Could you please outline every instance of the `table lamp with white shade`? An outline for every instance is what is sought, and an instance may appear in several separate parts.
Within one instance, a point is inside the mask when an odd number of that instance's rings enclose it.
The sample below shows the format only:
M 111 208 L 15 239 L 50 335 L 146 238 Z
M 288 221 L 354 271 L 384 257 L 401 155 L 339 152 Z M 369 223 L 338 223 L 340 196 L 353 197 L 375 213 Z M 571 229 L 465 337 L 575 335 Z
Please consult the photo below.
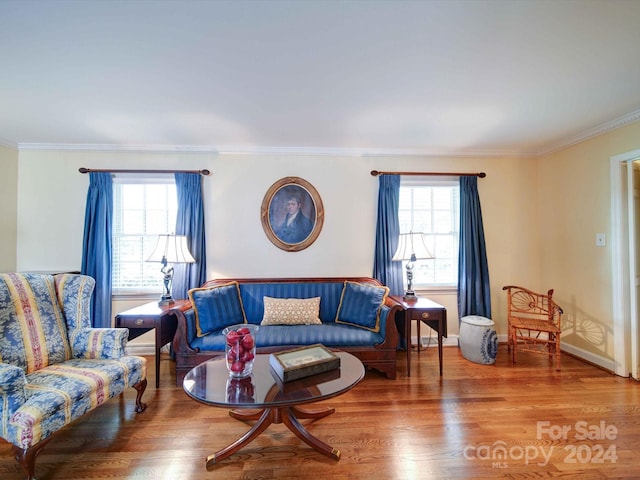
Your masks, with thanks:
M 146 261 L 151 262 L 160 262 L 162 265 L 161 271 L 164 276 L 163 280 L 164 286 L 164 292 L 158 304 L 162 306 L 169 305 L 174 303 L 171 293 L 172 280 L 174 271 L 173 264 L 182 263 L 196 263 L 188 248 L 187 243 L 187 237 L 183 235 L 165 234 L 161 234 L 153 251 Z
M 424 239 L 425 234 L 413 232 L 400 234 L 398 247 L 391 261 L 407 261 L 406 269 L 407 281 L 407 290 L 405 291 L 404 298 L 410 300 L 417 298 L 413 289 L 413 269 L 417 260 L 427 259 L 431 259 L 435 258 L 426 245 Z

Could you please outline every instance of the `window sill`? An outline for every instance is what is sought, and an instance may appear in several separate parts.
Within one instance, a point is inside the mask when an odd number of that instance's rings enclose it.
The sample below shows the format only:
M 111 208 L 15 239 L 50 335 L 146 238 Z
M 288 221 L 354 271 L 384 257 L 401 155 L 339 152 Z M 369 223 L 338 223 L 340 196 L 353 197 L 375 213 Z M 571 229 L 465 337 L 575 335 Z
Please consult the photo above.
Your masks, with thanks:
M 414 291 L 417 293 L 427 295 L 431 294 L 444 295 L 457 295 L 457 286 L 447 286 L 445 287 L 414 287 Z
M 158 300 L 162 294 L 156 293 L 138 292 L 124 293 L 118 292 L 120 293 L 112 293 L 112 301 L 130 301 L 147 300 L 149 301 Z

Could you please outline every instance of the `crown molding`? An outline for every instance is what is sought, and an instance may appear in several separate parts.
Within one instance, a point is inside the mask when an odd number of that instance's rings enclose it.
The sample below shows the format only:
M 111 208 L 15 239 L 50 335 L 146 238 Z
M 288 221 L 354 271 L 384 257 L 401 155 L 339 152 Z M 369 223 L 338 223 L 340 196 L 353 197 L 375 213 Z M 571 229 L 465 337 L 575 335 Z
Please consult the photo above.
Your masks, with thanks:
M 185 152 L 208 153 L 218 153 L 217 147 L 206 145 L 129 145 L 107 144 L 73 144 L 51 143 L 20 143 L 18 146 L 19 150 L 54 150 L 77 151 L 124 151 L 157 153 L 170 152 Z
M 551 144 L 541 151 L 537 152 L 537 156 L 543 156 L 564 149 L 600 135 L 637 121 L 640 120 L 640 110 L 637 110 L 628 114 L 585 131 L 581 132 L 574 136 L 566 138 L 554 144 Z
M 517 151 L 493 150 L 469 150 L 429 149 L 372 148 L 314 147 L 231 146 L 191 145 L 127 145 L 105 144 L 59 144 L 23 143 L 18 145 L 18 149 L 22 151 L 42 151 L 46 150 L 57 151 L 106 151 L 153 153 L 176 153 L 180 152 L 225 154 L 230 155 L 285 155 L 308 156 L 382 157 L 387 156 L 404 157 L 410 156 L 429 157 L 528 157 L 536 155 Z
M 381 157 L 479 157 L 524 158 L 544 156 L 640 120 L 640 109 L 542 148 L 536 151 L 507 150 L 501 149 L 471 150 L 463 150 L 440 148 L 417 148 L 413 149 L 395 148 L 368 148 L 271 146 L 175 145 L 128 145 L 106 144 L 70 144 L 16 143 L 0 138 L 0 145 L 21 150 L 55 150 L 78 151 L 105 151 L 155 153 L 199 153 L 253 155 L 287 155 L 310 156 Z
M 222 146 L 218 148 L 220 154 L 268 154 L 314 156 L 336 156 L 359 157 L 440 157 L 444 156 L 449 157 L 513 157 L 532 156 L 518 151 L 494 150 L 462 150 L 439 148 L 416 148 L 412 149 L 402 148 L 370 148 L 324 147 L 268 147 Z

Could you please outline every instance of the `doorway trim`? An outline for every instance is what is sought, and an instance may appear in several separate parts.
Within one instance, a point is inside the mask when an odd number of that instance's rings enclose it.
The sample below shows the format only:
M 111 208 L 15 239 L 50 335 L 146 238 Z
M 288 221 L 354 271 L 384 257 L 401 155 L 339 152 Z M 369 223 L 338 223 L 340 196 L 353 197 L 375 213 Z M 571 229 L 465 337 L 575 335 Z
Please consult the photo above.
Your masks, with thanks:
M 631 358 L 638 355 L 637 349 L 632 348 L 630 340 L 631 334 L 638 335 L 638 325 L 631 325 L 631 308 L 630 289 L 635 283 L 635 279 L 631 278 L 629 265 L 630 257 L 629 253 L 628 208 L 628 162 L 640 159 L 640 149 L 638 149 L 610 157 L 611 213 L 612 302 L 613 306 L 614 355 L 616 374 L 627 378 L 631 373 L 637 375 L 638 358 Z

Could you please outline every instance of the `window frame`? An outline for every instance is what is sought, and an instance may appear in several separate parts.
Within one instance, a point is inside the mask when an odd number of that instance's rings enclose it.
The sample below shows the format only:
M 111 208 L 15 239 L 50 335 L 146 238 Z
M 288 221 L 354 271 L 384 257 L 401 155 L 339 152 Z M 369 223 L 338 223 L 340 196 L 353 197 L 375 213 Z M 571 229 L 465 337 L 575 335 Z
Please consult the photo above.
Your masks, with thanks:
M 163 292 L 163 276 L 160 271 L 161 267 L 161 263 L 151 263 L 154 270 L 157 265 L 157 284 L 151 286 L 124 287 L 115 285 L 113 281 L 117 280 L 113 274 L 115 269 L 117 242 L 116 224 L 117 220 L 116 216 L 122 213 L 118 209 L 118 201 L 116 187 L 127 184 L 134 185 L 173 185 L 175 189 L 175 177 L 173 174 L 161 173 L 118 173 L 113 176 L 114 193 L 112 243 L 113 241 L 112 254 L 112 297 L 117 298 L 152 298 Z M 147 238 L 161 234 L 174 233 L 176 219 L 167 218 L 167 231 L 148 233 Z M 144 245 L 143 250 L 143 255 L 150 254 L 155 244 L 156 240 L 154 237 L 153 240 L 149 239 Z M 173 194 L 176 201 L 173 211 L 177 216 L 177 191 Z M 169 216 L 172 209 L 165 209 L 169 210 Z
M 455 187 L 457 190 L 457 209 L 453 211 L 453 217 L 451 224 L 454 230 L 448 234 L 426 232 L 427 245 L 431 251 L 434 247 L 434 238 L 428 238 L 435 235 L 448 236 L 455 232 L 457 234 L 453 240 L 453 256 L 445 258 L 451 259 L 455 270 L 455 281 L 451 283 L 419 283 L 419 276 L 417 277 L 415 273 L 420 264 L 420 260 L 417 261 L 414 269 L 413 289 L 418 292 L 436 292 L 440 293 L 457 292 L 458 284 L 458 264 L 460 229 L 460 191 L 459 178 L 454 176 L 426 177 L 401 177 L 400 189 L 415 187 Z M 403 283 L 405 289 L 407 287 L 406 280 L 406 261 L 402 261 Z M 409 233 L 402 229 L 402 223 L 400 226 L 400 233 Z M 399 209 L 398 213 L 400 218 L 401 211 L 399 203 Z M 435 221 L 431 218 L 431 226 Z M 438 252 L 433 252 L 435 256 Z M 433 212 L 433 205 L 431 209 Z

